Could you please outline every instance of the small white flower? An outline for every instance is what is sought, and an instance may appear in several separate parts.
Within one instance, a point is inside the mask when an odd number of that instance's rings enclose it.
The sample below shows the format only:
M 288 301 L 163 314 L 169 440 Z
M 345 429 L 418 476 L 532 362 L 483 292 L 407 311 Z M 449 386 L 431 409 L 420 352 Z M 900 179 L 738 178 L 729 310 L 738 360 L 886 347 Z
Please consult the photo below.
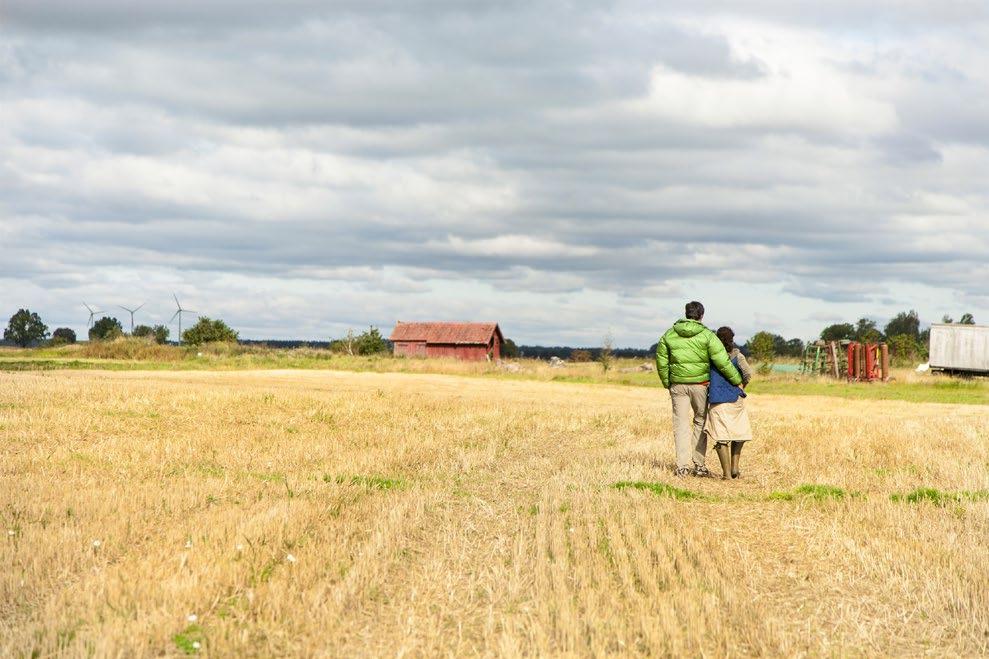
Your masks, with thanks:
M 16 535 L 16 531 L 12 529 L 10 530 L 8 530 L 8 536 L 14 536 Z
M 185 544 L 185 548 L 187 549 L 191 549 L 192 547 L 192 542 L 190 538 Z
M 575 532 L 575 528 L 573 527 L 571 527 L 568 529 L 570 533 L 571 533 Z
M 191 623 L 195 623 L 198 619 L 198 616 L 195 614 L 189 614 L 187 617 L 187 621 Z
M 197 650 L 201 648 L 201 643 L 198 641 L 194 641 L 192 644 L 193 649 L 195 649 Z
M 295 563 L 297 559 L 290 553 L 286 555 L 286 560 L 290 563 Z
M 237 544 L 236 547 L 236 551 L 238 552 L 242 552 L 244 548 L 243 544 Z
M 94 548 L 98 548 L 102 545 L 101 540 L 97 539 L 92 541 L 92 545 Z

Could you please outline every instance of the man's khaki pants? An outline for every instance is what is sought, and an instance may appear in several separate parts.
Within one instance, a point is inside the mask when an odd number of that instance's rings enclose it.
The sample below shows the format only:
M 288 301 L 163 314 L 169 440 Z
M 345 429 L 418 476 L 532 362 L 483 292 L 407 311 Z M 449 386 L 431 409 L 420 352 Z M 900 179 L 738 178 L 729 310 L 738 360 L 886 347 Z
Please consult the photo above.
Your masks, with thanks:
M 677 468 L 704 467 L 707 447 L 707 438 L 704 429 L 706 419 L 708 395 L 708 384 L 674 384 L 669 389 L 672 405 Z

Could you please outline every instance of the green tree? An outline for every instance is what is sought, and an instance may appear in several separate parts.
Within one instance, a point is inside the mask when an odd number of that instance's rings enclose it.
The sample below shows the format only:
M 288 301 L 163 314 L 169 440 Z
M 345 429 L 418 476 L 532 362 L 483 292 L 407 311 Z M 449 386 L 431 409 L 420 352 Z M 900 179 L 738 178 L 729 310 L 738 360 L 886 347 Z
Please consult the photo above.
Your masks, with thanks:
M 795 338 L 787 341 L 785 346 L 785 350 L 784 354 L 791 357 L 800 357 L 804 354 L 805 344 L 800 338 Z
M 828 326 L 821 333 L 821 339 L 825 341 L 834 341 L 851 340 L 855 338 L 856 327 L 849 323 L 841 323 Z
M 123 336 L 123 329 L 121 324 L 116 318 L 110 317 L 102 317 L 94 323 L 93 327 L 89 331 L 89 338 L 91 341 L 96 340 L 113 340 Z
M 855 340 L 865 343 L 876 343 L 882 339 L 882 334 L 877 328 L 877 323 L 871 319 L 865 318 L 860 318 L 856 326 L 855 335 Z
M 370 326 L 368 330 L 364 332 L 354 339 L 354 349 L 358 355 L 373 355 L 388 352 L 389 348 L 388 342 L 383 338 L 377 327 Z
M 3 335 L 4 340 L 12 342 L 21 347 L 26 347 L 33 343 L 42 341 L 48 337 L 48 328 L 42 321 L 39 315 L 27 309 L 19 309 L 10 319 Z
M 166 343 L 170 334 L 169 328 L 164 325 L 147 326 L 142 324 L 135 327 L 132 334 L 134 337 L 145 338 L 151 338 L 158 344 L 162 344 Z
M 150 328 L 157 344 L 163 344 L 167 343 L 170 333 L 170 329 L 165 325 L 161 324 L 157 324 Z
M 184 331 L 181 338 L 184 343 L 191 345 L 200 345 L 205 343 L 222 342 L 236 342 L 238 338 L 238 333 L 227 325 L 223 320 L 219 319 L 214 320 L 207 317 L 200 317 L 195 325 Z
M 748 342 L 748 348 L 755 360 L 759 362 L 759 369 L 761 373 L 767 373 L 772 370 L 772 365 L 775 355 L 775 347 L 772 333 L 763 331 L 754 335 Z
M 975 321 L 974 316 L 970 313 L 966 313 L 962 315 L 960 321 L 959 319 L 959 324 L 968 325 L 974 325 Z
M 56 345 L 73 344 L 77 342 L 77 336 L 74 330 L 65 327 L 61 327 L 53 330 L 51 342 Z
M 776 334 L 772 334 L 775 354 L 780 356 L 795 357 L 801 357 L 804 350 L 804 344 L 802 340 L 796 338 L 788 340 L 781 336 Z
M 899 335 L 906 335 L 918 340 L 920 333 L 920 321 L 918 313 L 913 309 L 908 312 L 901 312 L 888 322 L 884 329 L 884 333 L 886 337 L 893 337 Z
M 519 349 L 514 341 L 510 339 L 505 339 L 504 343 L 501 350 L 501 356 L 505 358 L 512 359 L 517 358 L 519 353 Z
M 946 314 L 942 317 L 942 323 L 947 324 L 951 324 L 954 322 L 953 318 Z

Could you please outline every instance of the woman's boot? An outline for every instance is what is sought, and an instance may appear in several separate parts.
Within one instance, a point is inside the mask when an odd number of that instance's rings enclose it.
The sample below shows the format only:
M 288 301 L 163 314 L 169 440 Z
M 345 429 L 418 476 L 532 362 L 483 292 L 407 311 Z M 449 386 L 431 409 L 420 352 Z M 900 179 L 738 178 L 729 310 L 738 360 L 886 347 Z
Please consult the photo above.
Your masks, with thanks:
M 731 457 L 730 452 L 729 444 L 725 442 L 719 442 L 714 446 L 720 462 L 723 474 L 723 480 L 729 479 Z
M 745 443 L 736 441 L 731 443 L 731 478 L 736 479 L 740 477 L 739 464 L 740 454 Z

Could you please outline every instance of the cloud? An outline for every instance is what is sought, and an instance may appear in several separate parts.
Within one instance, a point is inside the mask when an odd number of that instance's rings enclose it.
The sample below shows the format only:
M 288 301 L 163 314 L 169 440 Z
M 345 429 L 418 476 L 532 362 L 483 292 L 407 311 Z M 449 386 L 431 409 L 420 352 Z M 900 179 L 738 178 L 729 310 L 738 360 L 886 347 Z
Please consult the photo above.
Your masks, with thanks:
M 689 296 L 743 315 L 741 327 L 772 323 L 780 334 L 815 333 L 820 318 L 886 317 L 912 305 L 934 318 L 960 304 L 984 305 L 989 243 L 989 200 L 982 174 L 989 165 L 989 59 L 982 46 L 989 32 L 985 6 L 968 2 L 789 3 L 766 0 L 695 3 L 596 2 L 498 3 L 470 9 L 447 0 L 265 3 L 224 0 L 137 4 L 115 0 L 6 0 L 0 32 L 0 280 L 4 308 L 33 304 L 72 323 L 80 300 L 157 299 L 164 319 L 174 289 L 255 336 L 326 336 L 352 326 L 425 316 L 499 319 L 517 339 L 531 342 L 596 341 L 611 327 L 620 342 L 647 344 Z M 748 297 L 761 316 L 735 305 Z

